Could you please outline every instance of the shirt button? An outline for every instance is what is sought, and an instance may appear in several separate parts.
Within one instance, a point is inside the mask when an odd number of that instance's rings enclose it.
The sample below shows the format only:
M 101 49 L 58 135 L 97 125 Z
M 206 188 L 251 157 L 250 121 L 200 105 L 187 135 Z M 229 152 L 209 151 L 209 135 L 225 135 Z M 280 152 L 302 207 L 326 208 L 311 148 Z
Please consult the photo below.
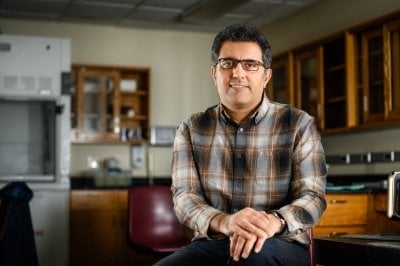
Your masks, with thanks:
M 243 128 L 239 128 L 239 131 L 242 132 L 245 130 Z

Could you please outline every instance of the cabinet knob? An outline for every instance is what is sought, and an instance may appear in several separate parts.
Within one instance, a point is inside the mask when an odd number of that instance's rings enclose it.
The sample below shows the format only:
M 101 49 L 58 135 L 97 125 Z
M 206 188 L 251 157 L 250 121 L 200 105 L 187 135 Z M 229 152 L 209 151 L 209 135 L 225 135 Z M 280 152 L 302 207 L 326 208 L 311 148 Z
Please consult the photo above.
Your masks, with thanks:
M 346 232 L 338 232 L 332 231 L 334 232 L 331 232 L 327 235 L 330 236 L 339 236 L 349 234 Z

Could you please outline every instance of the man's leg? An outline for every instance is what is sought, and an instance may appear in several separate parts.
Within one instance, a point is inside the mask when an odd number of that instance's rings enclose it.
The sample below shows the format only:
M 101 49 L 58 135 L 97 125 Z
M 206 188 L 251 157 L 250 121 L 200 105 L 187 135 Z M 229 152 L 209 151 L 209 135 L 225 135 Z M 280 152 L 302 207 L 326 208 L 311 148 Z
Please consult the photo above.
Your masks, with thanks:
M 300 245 L 301 244 L 287 242 L 283 240 L 275 238 L 271 238 L 266 240 L 262 249 L 259 253 L 254 253 L 253 251 L 247 259 L 241 259 L 237 262 L 235 262 L 231 259 L 228 265 L 235 266 L 252 266 L 256 265 L 271 266 L 283 265 L 288 266 L 309 266 L 310 264 L 309 256 L 308 251 L 308 247 Z
M 189 245 L 178 250 L 172 254 L 168 256 L 157 262 L 154 266 L 205 266 L 222 265 L 226 265 L 228 261 L 229 257 L 229 242 L 226 238 L 226 240 L 216 240 L 212 241 L 206 240 L 197 240 L 193 242 Z

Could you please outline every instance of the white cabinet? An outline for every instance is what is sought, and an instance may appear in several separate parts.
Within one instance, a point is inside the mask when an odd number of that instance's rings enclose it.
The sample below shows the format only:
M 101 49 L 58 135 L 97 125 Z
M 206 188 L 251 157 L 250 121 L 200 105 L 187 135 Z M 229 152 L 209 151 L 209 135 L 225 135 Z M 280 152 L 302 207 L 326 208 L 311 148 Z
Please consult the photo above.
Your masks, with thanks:
M 69 189 L 32 189 L 34 194 L 34 195 L 30 202 L 30 208 L 32 219 L 36 245 L 40 266 L 68 266 L 69 250 Z

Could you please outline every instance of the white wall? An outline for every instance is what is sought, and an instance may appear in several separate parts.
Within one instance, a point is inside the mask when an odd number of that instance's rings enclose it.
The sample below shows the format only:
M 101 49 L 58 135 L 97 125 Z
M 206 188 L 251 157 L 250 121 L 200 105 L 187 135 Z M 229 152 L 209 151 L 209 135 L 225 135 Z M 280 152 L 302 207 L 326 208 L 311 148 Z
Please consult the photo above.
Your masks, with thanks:
M 355 154 L 373 152 L 381 152 L 400 151 L 400 127 L 386 129 L 374 130 L 363 132 L 357 132 L 349 134 L 341 134 L 333 136 L 322 136 L 323 144 L 327 154 L 338 155 L 344 155 L 348 153 Z M 393 171 L 400 171 L 400 162 L 390 162 L 388 163 L 352 164 L 348 165 L 330 165 L 329 170 L 329 174 L 334 175 L 343 175 L 362 174 L 366 175 L 371 174 L 388 174 Z
M 203 110 L 218 101 L 216 92 L 209 75 L 210 67 L 210 49 L 214 34 L 118 28 L 109 26 L 102 26 L 9 20 L 0 19 L 0 30 L 5 34 L 15 34 L 68 37 L 72 43 L 72 63 L 111 64 L 137 66 L 149 66 L 151 70 L 151 124 L 156 125 L 175 125 L 190 113 Z M 271 24 L 263 29 L 271 42 L 274 54 L 279 54 L 297 46 L 302 45 L 386 14 L 400 10 L 400 0 L 323 0 L 322 1 L 284 20 Z M 326 153 L 354 152 L 364 150 L 364 143 L 376 141 L 376 150 L 399 146 L 396 136 L 399 132 L 395 129 L 382 140 L 378 137 L 382 133 L 358 133 L 356 137 L 345 136 L 323 137 Z M 130 147 L 125 145 L 72 145 L 72 173 L 76 174 L 86 169 L 86 156 L 96 153 L 102 158 L 113 156 L 120 160 L 122 168 L 130 168 Z M 169 175 L 171 159 L 171 148 L 151 148 L 155 163 L 154 175 Z M 343 171 L 368 172 L 368 169 L 347 168 Z M 145 173 L 144 169 L 133 169 L 134 174 L 141 175 Z M 353 146 L 353 138 L 359 139 L 360 144 Z M 385 172 L 385 168 L 375 171 Z

